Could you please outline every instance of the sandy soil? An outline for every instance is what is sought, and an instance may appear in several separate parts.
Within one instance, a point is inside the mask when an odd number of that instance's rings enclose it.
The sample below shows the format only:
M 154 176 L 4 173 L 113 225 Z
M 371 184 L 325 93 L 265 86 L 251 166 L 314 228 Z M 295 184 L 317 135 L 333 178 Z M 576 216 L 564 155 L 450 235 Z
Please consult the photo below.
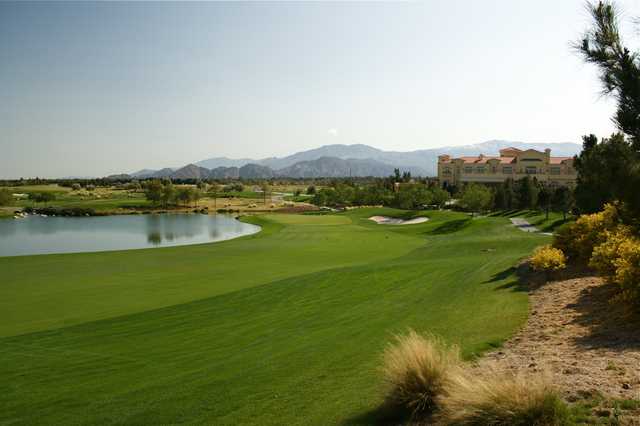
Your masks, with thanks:
M 423 223 L 429 220 L 428 218 L 424 217 L 420 217 L 407 220 L 400 219 L 383 216 L 373 216 L 368 219 L 380 224 L 399 225 L 407 225 Z
M 478 362 L 479 366 L 486 362 L 497 364 L 498 368 L 535 371 L 545 370 L 550 373 L 554 382 L 563 392 L 568 401 L 574 401 L 598 393 L 607 397 L 629 399 L 640 399 L 640 321 L 629 313 L 620 303 L 610 302 L 614 292 L 612 285 L 604 283 L 600 278 L 574 272 L 572 277 L 566 277 L 545 283 L 543 277 L 534 275 L 527 271 L 526 265 L 522 265 L 517 269 L 524 282 L 529 282 L 530 306 L 530 317 L 525 327 L 499 350 L 490 353 Z

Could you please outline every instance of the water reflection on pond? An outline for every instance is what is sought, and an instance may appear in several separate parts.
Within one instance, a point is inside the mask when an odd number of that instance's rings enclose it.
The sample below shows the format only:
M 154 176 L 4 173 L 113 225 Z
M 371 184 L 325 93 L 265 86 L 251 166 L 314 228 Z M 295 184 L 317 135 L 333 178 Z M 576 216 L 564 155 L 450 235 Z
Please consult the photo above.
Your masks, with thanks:
M 32 254 L 82 252 L 183 245 L 225 240 L 254 233 L 260 230 L 257 226 L 240 222 L 230 216 L 222 215 L 213 216 L 196 214 L 165 214 L 161 215 L 134 215 L 91 217 L 53 217 L 29 216 L 23 219 L 12 219 L 0 220 L 0 256 L 8 256 Z

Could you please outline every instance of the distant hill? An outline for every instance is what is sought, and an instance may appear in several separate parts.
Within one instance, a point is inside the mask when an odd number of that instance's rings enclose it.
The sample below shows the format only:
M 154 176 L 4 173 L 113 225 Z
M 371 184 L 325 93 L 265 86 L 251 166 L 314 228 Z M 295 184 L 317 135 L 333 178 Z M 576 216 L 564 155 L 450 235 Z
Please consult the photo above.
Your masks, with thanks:
M 239 168 L 235 166 L 230 167 L 218 167 L 210 171 L 210 177 L 216 179 L 238 179 L 240 176 L 239 172 Z
M 243 178 L 252 179 L 257 179 L 272 178 L 276 176 L 274 170 L 269 167 L 261 165 L 251 163 L 240 167 L 239 172 L 239 176 Z
M 177 170 L 171 173 L 169 177 L 177 179 L 204 179 L 209 178 L 210 174 L 210 170 L 206 168 L 197 166 L 193 164 L 190 164 Z
M 489 155 L 497 155 L 500 149 L 510 147 L 543 150 L 550 147 L 553 156 L 572 156 L 580 153 L 581 145 L 574 143 L 529 143 L 513 141 L 493 140 L 476 144 L 435 148 L 405 152 L 395 151 L 385 151 L 363 144 L 344 145 L 340 144 L 327 145 L 314 149 L 300 152 L 281 158 L 273 157 L 260 160 L 252 159 L 230 159 L 222 156 L 200 161 L 177 170 L 168 168 L 157 171 L 146 169 L 131 174 L 132 177 L 144 178 L 153 177 L 167 177 L 187 179 L 220 178 L 243 178 L 260 179 L 278 176 L 293 177 L 332 177 L 359 176 L 385 176 L 392 173 L 394 168 L 409 171 L 414 175 L 433 176 L 437 174 L 437 155 L 448 154 L 454 156 L 465 156 L 482 154 Z
M 195 165 L 209 169 L 213 169 L 221 167 L 241 167 L 247 164 L 252 163 L 257 163 L 260 161 L 246 158 L 244 159 L 232 159 L 225 157 L 215 157 L 212 158 L 196 162 Z
M 351 176 L 372 176 L 379 177 L 393 175 L 394 167 L 374 160 L 366 159 L 342 159 L 335 157 L 322 157 L 314 160 L 298 162 L 288 167 L 278 170 L 277 174 L 281 176 L 297 178 L 340 177 Z

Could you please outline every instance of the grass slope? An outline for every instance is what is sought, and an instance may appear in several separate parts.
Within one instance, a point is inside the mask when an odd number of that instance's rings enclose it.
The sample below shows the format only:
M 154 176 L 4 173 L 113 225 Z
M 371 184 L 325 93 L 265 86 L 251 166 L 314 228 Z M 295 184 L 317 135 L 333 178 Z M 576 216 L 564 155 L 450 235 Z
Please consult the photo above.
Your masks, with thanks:
M 548 237 L 523 233 L 509 226 L 505 218 L 470 219 L 462 214 L 434 212 L 426 224 L 407 226 L 376 225 L 365 219 L 374 214 L 401 214 L 387 209 L 353 211 L 341 216 L 269 216 L 251 219 L 265 226 L 261 234 L 223 243 L 125 252 L 0 258 L 5 277 L 0 287 L 2 338 L 0 342 L 0 377 L 4 388 L 0 395 L 0 424 L 156 424 L 179 423 L 237 424 L 329 424 L 366 422 L 366 414 L 380 402 L 377 370 L 381 352 L 390 335 L 410 327 L 434 332 L 460 344 L 467 357 L 498 344 L 526 319 L 527 295 L 516 290 L 511 265 Z

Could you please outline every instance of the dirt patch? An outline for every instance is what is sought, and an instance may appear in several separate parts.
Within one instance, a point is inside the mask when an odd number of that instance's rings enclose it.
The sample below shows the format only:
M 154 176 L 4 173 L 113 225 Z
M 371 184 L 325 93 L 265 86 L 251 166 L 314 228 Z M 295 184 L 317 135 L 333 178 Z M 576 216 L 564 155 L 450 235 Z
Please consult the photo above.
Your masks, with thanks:
M 530 308 L 530 317 L 525 327 L 499 350 L 490 353 L 478 362 L 480 368 L 484 362 L 496 363 L 499 368 L 535 371 L 546 370 L 551 374 L 553 382 L 561 389 L 568 401 L 576 401 L 588 395 L 600 394 L 608 398 L 640 399 L 640 321 L 629 313 L 621 304 L 610 302 L 615 289 L 598 277 L 588 276 L 561 279 L 544 283 L 529 273 L 522 278 L 529 282 Z

